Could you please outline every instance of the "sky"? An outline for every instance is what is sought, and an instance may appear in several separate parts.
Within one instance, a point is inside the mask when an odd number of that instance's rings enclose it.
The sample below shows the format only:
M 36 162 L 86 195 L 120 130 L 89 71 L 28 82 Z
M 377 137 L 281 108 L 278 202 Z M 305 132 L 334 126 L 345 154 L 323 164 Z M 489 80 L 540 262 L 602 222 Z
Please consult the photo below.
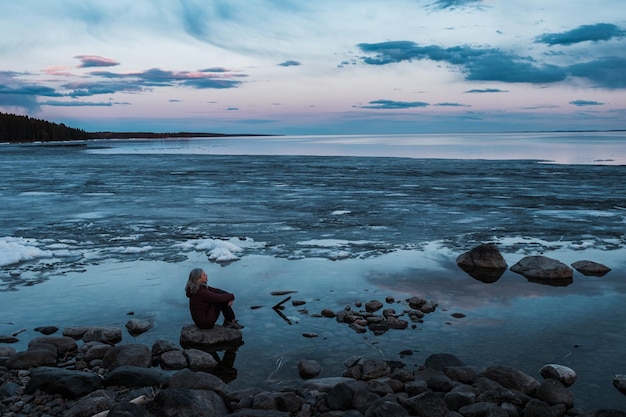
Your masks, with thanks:
M 234 134 L 285 134 L 289 135 L 478 132 L 553 130 L 603 130 L 626 129 L 626 11 L 623 0 L 574 1 L 570 0 L 318 0 L 314 1 L 292 0 L 0 0 L 0 111 L 43 119 L 90 131 L 212 132 Z

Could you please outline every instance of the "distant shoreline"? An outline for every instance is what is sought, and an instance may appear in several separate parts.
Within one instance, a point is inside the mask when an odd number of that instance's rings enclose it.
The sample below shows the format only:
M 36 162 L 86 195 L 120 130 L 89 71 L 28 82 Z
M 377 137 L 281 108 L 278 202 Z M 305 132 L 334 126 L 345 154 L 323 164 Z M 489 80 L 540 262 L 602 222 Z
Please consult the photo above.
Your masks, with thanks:
M 204 132 L 123 132 L 88 132 L 88 139 L 145 139 L 180 138 L 212 137 L 256 137 L 279 136 L 272 134 L 228 134 Z

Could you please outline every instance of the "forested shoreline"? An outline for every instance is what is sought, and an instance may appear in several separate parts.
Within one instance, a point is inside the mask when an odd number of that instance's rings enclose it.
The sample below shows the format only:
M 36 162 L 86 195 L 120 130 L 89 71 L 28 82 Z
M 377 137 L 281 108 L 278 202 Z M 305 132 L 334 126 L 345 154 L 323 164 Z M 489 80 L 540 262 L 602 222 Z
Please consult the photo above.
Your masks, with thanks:
M 240 134 L 228 134 L 197 132 L 167 132 L 163 133 L 155 132 L 88 132 L 82 129 L 73 128 L 68 126 L 26 116 L 4 113 L 0 113 L 0 142 L 9 143 L 51 142 L 64 141 L 69 141 L 97 139 L 160 138 L 220 137 L 245 136 L 268 136 L 266 135 Z

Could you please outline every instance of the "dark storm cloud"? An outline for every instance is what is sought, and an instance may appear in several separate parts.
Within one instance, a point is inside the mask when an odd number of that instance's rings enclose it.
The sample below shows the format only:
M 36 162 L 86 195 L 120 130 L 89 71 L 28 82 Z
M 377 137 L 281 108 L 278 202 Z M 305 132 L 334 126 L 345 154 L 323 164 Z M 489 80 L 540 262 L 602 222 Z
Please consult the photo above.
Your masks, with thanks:
M 293 66 L 300 66 L 301 64 L 300 62 L 293 60 L 287 60 L 277 65 L 280 66 L 286 67 Z
M 616 89 L 626 88 L 626 57 L 607 57 L 583 63 L 571 65 L 568 69 L 571 75 L 588 79 L 594 82 L 599 86 Z
M 568 103 L 577 106 L 595 106 L 604 105 L 605 103 L 600 102 L 596 101 L 582 100 L 573 100 Z
M 539 43 L 544 43 L 548 45 L 572 45 L 578 43 L 589 41 L 595 42 L 602 41 L 607 41 L 614 38 L 620 38 L 626 36 L 626 31 L 613 24 L 602 23 L 591 25 L 582 25 L 575 29 L 561 33 L 549 33 L 538 36 L 536 42 Z
M 392 41 L 372 44 L 362 43 L 357 46 L 364 52 L 374 55 L 362 58 L 364 63 L 372 65 L 384 65 L 403 61 L 428 60 L 447 63 L 459 67 L 467 80 L 478 81 L 498 81 L 515 83 L 519 82 L 534 83 L 547 83 L 565 80 L 567 74 L 562 68 L 552 65 L 539 65 L 530 59 L 512 55 L 493 48 L 475 48 L 468 46 L 460 46 L 444 48 L 434 45 L 422 46 L 410 41 Z
M 425 107 L 429 106 L 429 103 L 421 102 L 404 102 L 380 99 L 380 100 L 369 101 L 369 105 L 361 106 L 357 106 L 355 107 L 366 109 L 403 109 L 421 107 Z
M 79 68 L 102 67 L 107 67 L 120 65 L 119 63 L 109 58 L 93 55 L 79 55 L 74 57 L 81 60 L 81 65 L 80 63 Z

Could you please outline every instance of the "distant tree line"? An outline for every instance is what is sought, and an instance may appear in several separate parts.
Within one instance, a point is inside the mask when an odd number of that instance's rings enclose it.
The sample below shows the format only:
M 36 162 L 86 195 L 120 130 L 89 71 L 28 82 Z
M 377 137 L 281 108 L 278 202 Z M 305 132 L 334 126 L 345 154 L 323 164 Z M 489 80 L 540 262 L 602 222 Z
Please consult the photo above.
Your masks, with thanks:
M 66 141 L 97 139 L 113 139 L 146 138 L 156 139 L 171 138 L 216 137 L 249 136 L 271 136 L 273 135 L 245 134 L 229 134 L 198 132 L 176 132 L 168 133 L 146 132 L 88 132 L 84 130 L 69 127 L 62 123 L 58 124 L 25 116 L 4 113 L 0 113 L 0 142 L 7 143 Z
M 0 142 L 24 142 L 82 140 L 90 138 L 90 134 L 84 130 L 69 127 L 62 123 L 60 124 L 50 122 L 25 116 L 10 114 L 0 113 Z

